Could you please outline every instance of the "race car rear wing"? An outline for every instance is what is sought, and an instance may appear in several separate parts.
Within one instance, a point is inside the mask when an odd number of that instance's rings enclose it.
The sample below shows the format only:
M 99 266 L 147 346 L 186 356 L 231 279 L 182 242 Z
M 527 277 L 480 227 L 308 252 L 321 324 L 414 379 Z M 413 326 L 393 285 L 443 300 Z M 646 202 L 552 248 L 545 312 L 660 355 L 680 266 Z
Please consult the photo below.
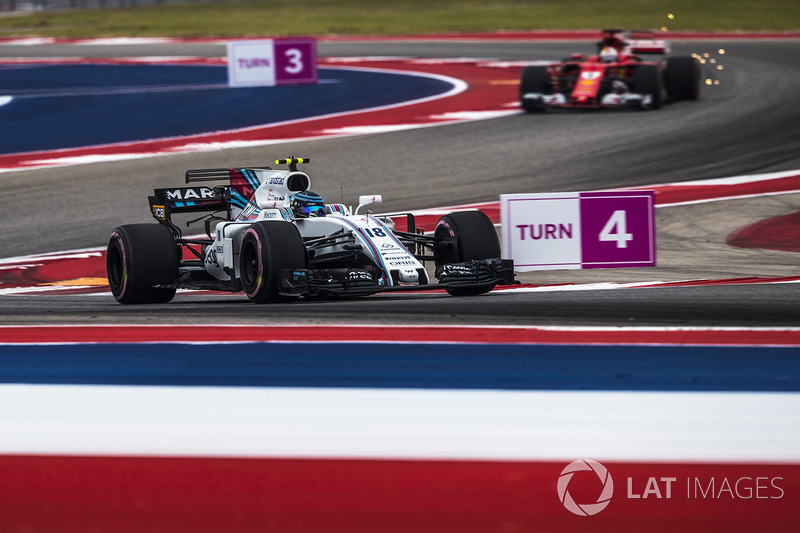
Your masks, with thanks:
M 629 52 L 635 54 L 668 54 L 670 51 L 670 46 L 668 42 L 663 40 L 629 40 L 627 43 Z
M 172 220 L 172 214 L 177 213 L 183 213 L 202 212 L 209 213 L 225 211 L 227 220 L 231 217 L 230 186 L 217 186 L 212 188 L 200 186 L 196 187 L 161 188 L 154 190 L 154 194 L 148 197 L 151 213 L 156 220 L 169 226 L 177 236 L 181 236 L 181 231 Z M 219 218 L 212 215 L 206 220 L 206 233 L 209 234 L 209 224 L 213 218 Z
M 148 197 L 151 213 L 156 220 L 169 226 L 177 236 L 181 236 L 181 231 L 172 220 L 172 214 L 200 212 L 211 213 L 219 211 L 225 211 L 227 219 L 231 218 L 231 194 L 230 185 L 217 185 L 212 187 L 206 186 L 198 186 L 163 188 L 155 189 L 153 195 Z M 198 182 L 229 180 L 231 173 L 231 169 L 195 169 L 186 171 L 185 180 L 187 184 Z M 207 231 L 210 223 L 212 217 L 206 220 Z
M 188 183 L 213 181 L 228 180 L 232 169 L 228 168 L 213 168 L 209 169 L 191 169 L 186 171 L 185 176 L 185 182 Z
M 263 165 L 243 168 L 221 168 L 199 169 L 187 170 L 185 174 L 186 183 L 204 182 L 225 180 L 228 182 L 229 194 L 228 198 L 234 207 L 240 209 L 244 209 L 248 203 L 253 197 L 260 184 L 255 172 L 257 170 L 271 170 L 271 167 Z
M 663 39 L 659 39 L 657 34 L 651 31 L 645 30 L 631 30 L 623 34 L 625 42 L 626 49 L 629 53 L 638 54 L 670 54 L 670 43 Z
M 185 183 L 190 184 L 206 182 L 227 182 L 223 185 L 209 186 L 196 185 L 187 187 L 160 188 L 154 190 L 154 195 L 149 197 L 151 212 L 155 219 L 169 226 L 178 236 L 182 233 L 172 220 L 172 215 L 178 213 L 204 212 L 209 213 L 224 211 L 226 220 L 232 219 L 232 207 L 242 209 L 252 197 L 259 184 L 251 169 L 270 169 L 269 165 L 245 168 L 225 168 L 191 169 L 185 172 Z M 212 215 L 206 218 L 206 233 L 209 234 L 209 226 L 212 220 L 222 218 Z

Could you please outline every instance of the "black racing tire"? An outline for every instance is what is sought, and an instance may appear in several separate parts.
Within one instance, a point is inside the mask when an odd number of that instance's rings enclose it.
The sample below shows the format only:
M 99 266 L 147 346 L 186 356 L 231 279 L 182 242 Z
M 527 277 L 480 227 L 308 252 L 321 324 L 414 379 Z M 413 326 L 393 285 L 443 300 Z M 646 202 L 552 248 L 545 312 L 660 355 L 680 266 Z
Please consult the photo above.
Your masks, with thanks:
M 441 217 L 434 231 L 434 238 L 443 240 L 448 244 L 434 253 L 436 267 L 448 263 L 456 263 L 474 260 L 497 258 L 501 256 L 500 242 L 494 225 L 490 218 L 484 213 L 479 211 L 453 212 Z M 490 291 L 497 285 L 495 283 L 471 287 L 457 288 L 446 288 L 448 293 L 455 296 L 465 296 L 482 294 Z
M 699 62 L 691 56 L 668 57 L 665 70 L 665 84 L 668 96 L 672 99 L 699 100 L 701 81 L 701 75 Z
M 519 90 L 519 95 L 521 106 L 526 112 L 543 112 L 546 108 L 542 104 L 534 102 L 527 102 L 522 99 L 523 95 L 529 93 L 552 93 L 552 79 L 546 67 L 542 66 L 527 66 L 522 72 Z
M 279 295 L 280 283 L 279 271 L 285 269 L 305 269 L 307 264 L 307 254 L 301 234 L 294 224 L 284 221 L 255 222 L 247 228 L 242 238 L 239 259 L 239 274 L 244 292 L 251 301 L 258 304 L 290 301 L 296 298 Z
M 632 87 L 632 92 L 651 96 L 651 109 L 661 109 L 663 102 L 663 90 L 660 70 L 657 65 L 638 65 L 634 73 Z
M 112 232 L 108 243 L 106 255 L 106 264 L 108 280 L 111 291 L 117 301 L 124 304 L 167 303 L 175 297 L 176 289 L 156 286 L 174 284 L 178 275 L 179 259 L 179 250 L 172 232 L 168 227 L 162 224 L 132 224 L 117 227 Z

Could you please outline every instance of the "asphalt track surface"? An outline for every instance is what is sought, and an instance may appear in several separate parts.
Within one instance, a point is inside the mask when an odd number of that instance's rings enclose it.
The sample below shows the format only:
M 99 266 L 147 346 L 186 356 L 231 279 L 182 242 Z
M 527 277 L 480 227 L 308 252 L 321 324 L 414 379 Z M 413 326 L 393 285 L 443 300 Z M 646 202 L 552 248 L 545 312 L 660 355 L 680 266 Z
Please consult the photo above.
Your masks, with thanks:
M 3 229 L 0 239 L 0 257 L 102 246 L 115 225 L 150 220 L 145 199 L 153 187 L 180 184 L 185 169 L 253 164 L 291 154 L 313 157 L 310 173 L 317 191 L 329 197 L 382 193 L 387 211 L 495 200 L 500 193 L 573 191 L 703 179 L 800 169 L 800 111 L 796 104 L 796 88 L 800 79 L 800 42 L 747 40 L 672 42 L 675 54 L 726 50 L 720 61 L 726 68 L 713 74 L 720 83 L 705 90 L 699 102 L 676 102 L 657 112 L 555 112 L 542 115 L 515 114 L 501 118 L 396 132 L 239 149 L 0 174 Z M 458 299 L 441 294 L 387 295 L 349 301 L 305 302 L 276 306 L 253 306 L 241 295 L 181 294 L 170 304 L 158 306 L 119 306 L 109 295 L 9 296 L 0 297 L 0 323 L 199 323 L 320 324 L 343 323 L 426 324 L 512 324 L 732 326 L 797 326 L 800 322 L 800 283 L 707 285 L 686 287 L 505 293 Z M 798 211 L 800 195 L 790 194 L 663 208 L 657 211 L 659 266 L 654 268 L 540 272 L 520 275 L 522 282 L 541 284 L 619 282 L 797 276 L 800 268 L 796 253 L 733 248 L 724 243 L 729 232 L 759 220 Z M 592 46 L 586 42 L 435 42 L 342 43 L 320 43 L 319 56 L 387 55 L 421 57 L 465 57 L 516 60 L 559 59 Z M 184 45 L 0 47 L 0 57 L 82 56 L 223 55 L 223 45 L 197 43 Z

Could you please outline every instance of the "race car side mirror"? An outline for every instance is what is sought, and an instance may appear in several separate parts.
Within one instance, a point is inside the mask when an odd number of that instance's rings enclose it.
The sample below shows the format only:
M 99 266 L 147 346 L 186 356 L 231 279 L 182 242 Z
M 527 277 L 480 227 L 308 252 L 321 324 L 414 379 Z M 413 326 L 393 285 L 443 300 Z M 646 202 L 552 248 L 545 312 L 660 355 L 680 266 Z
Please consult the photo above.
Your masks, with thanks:
M 363 195 L 359 197 L 359 204 L 355 211 L 355 214 L 358 214 L 359 209 L 367 205 L 373 204 L 382 203 L 382 195 Z

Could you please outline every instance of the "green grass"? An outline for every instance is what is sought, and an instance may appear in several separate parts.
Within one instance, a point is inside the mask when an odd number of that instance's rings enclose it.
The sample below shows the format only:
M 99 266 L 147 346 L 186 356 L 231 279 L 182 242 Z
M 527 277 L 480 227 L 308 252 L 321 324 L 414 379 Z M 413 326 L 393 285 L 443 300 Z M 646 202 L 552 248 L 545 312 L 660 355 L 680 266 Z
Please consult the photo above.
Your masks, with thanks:
M 253 0 L 242 2 L 217 2 L 170 5 L 5 15 L 0 17 L 0 37 L 42 36 L 47 37 L 74 37 L 151 36 L 178 37 L 222 37 L 354 35 L 389 35 L 437 32 L 477 32 L 511 30 L 628 28 L 682 31 L 800 31 L 800 0 L 553 0 L 547 1 L 509 0 Z

